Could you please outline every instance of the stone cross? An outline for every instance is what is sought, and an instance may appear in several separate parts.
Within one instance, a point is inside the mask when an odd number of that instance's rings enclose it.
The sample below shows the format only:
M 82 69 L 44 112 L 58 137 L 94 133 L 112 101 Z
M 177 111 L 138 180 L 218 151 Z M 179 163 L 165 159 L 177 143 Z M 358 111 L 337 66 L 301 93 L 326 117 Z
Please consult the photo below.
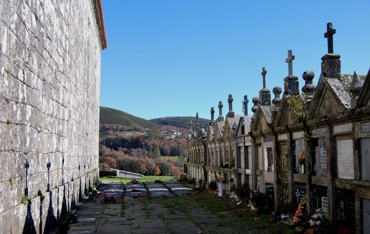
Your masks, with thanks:
M 293 68 L 292 64 L 293 66 L 292 62 L 295 58 L 294 54 L 293 56 L 292 54 L 292 50 L 288 50 L 288 58 L 285 59 L 286 63 L 288 63 L 288 75 L 293 75 Z
M 233 99 L 232 94 L 229 94 L 228 98 L 229 108 L 229 112 L 232 112 L 232 105 Z
M 248 108 L 247 110 L 249 101 L 246 94 L 244 97 L 244 101 L 242 102 L 243 104 L 243 111 L 245 115 L 248 115 Z
M 327 31 L 324 35 L 324 38 L 327 38 L 328 44 L 328 53 L 333 53 L 333 36 L 336 32 L 335 28 L 334 30 L 332 24 L 332 23 L 328 22 L 330 23 L 327 23 Z
M 223 106 L 222 101 L 219 101 L 219 106 L 218 104 L 219 111 L 219 115 L 221 118 L 222 114 L 222 108 Z
M 263 76 L 263 88 L 266 88 L 266 77 L 265 77 L 267 73 L 267 71 L 264 66 L 262 69 L 261 75 Z
M 199 129 L 199 125 L 198 116 L 198 112 L 196 112 L 196 125 L 195 123 L 196 127 L 196 131 L 200 130 Z
M 214 119 L 214 114 L 215 112 L 214 107 L 211 107 L 211 112 L 210 110 L 211 116 L 211 121 L 215 120 Z

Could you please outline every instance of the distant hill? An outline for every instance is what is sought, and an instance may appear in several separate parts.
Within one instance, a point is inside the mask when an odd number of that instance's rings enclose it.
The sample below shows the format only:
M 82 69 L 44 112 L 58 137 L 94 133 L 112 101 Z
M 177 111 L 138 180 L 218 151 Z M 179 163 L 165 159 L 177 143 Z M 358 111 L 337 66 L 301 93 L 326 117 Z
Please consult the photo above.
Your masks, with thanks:
M 190 120 L 191 120 L 193 125 L 193 129 L 195 129 L 196 119 L 195 117 L 165 117 L 161 118 L 158 118 L 149 120 L 157 124 L 161 125 L 165 125 L 177 127 L 181 128 L 190 129 Z M 210 121 L 210 120 L 199 118 L 198 119 L 199 124 L 204 126 L 206 128 L 208 125 Z
M 141 126 L 145 128 L 158 128 L 159 126 L 154 122 L 137 117 L 129 114 L 122 111 L 111 108 L 101 106 L 100 109 L 100 123 L 103 124 L 120 124 L 124 126 L 132 127 L 137 126 Z

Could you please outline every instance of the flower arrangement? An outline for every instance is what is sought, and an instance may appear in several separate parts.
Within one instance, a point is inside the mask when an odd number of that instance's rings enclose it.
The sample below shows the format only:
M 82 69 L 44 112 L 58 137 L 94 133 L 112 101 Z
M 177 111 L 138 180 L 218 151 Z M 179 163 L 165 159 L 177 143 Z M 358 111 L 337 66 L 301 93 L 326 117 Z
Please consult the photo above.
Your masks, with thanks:
M 305 162 L 305 158 L 306 158 L 303 150 L 298 157 L 298 163 L 300 164 L 304 164 Z
M 293 219 L 293 221 L 296 225 L 300 225 L 304 223 L 306 221 L 305 212 L 306 197 L 305 196 L 300 199 L 300 204 L 299 202 L 298 208 L 295 213 L 295 215 Z
M 321 208 L 317 209 L 316 209 L 314 214 L 312 215 L 311 216 L 309 221 L 308 222 L 311 228 L 316 229 L 321 223 L 322 225 L 322 223 L 325 218 L 325 217 L 324 213 L 323 213 Z

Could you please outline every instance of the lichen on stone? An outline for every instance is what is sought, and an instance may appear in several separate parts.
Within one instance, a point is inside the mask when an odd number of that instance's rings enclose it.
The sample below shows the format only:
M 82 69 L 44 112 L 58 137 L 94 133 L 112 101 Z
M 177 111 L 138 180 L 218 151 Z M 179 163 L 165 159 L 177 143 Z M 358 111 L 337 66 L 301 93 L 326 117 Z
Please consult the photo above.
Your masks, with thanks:
M 293 95 L 288 97 L 289 102 L 291 103 L 295 113 L 298 118 L 301 119 L 303 116 L 302 108 L 303 106 L 303 101 L 300 95 Z

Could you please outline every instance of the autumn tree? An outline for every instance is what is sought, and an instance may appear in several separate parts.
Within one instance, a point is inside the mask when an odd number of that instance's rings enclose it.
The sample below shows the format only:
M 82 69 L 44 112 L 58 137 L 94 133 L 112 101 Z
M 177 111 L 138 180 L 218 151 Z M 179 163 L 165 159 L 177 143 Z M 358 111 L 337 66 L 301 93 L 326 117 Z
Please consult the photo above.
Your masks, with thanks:
M 109 156 L 105 156 L 105 157 L 100 158 L 99 162 L 104 164 L 110 167 L 111 168 L 117 168 L 117 163 L 116 159 Z

